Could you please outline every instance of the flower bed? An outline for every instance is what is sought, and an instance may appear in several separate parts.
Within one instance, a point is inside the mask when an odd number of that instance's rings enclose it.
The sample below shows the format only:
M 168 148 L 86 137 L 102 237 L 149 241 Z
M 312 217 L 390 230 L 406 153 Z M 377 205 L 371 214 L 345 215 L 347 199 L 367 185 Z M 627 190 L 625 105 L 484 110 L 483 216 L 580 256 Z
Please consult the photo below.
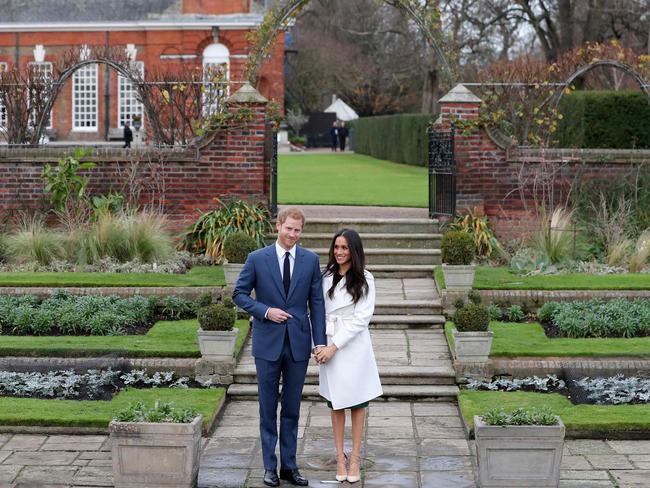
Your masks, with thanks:
M 146 333 L 156 319 L 176 320 L 195 317 L 198 308 L 202 303 L 211 301 L 211 296 L 203 297 L 196 302 L 173 296 L 163 298 L 135 296 L 126 298 L 120 298 L 113 296 L 76 296 L 63 291 L 58 291 L 41 302 L 33 295 L 13 296 L 0 296 L 0 329 L 4 334 L 23 335 L 118 335 Z

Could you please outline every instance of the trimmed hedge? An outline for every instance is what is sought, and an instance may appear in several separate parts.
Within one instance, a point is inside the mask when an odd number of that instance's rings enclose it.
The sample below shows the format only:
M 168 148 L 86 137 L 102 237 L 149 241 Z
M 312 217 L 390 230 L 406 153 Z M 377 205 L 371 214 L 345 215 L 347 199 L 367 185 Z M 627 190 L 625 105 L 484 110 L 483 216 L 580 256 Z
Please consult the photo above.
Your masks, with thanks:
M 558 147 L 627 149 L 625 148 L 650 148 L 650 105 L 642 91 L 602 91 L 577 91 L 563 97 L 560 104 L 559 110 L 563 117 L 558 126 Z
M 372 156 L 379 159 L 418 166 L 426 166 L 428 159 L 428 141 L 427 130 L 432 120 L 437 116 L 433 114 L 399 114 L 397 115 L 370 117 L 357 119 L 351 125 L 354 129 L 354 136 L 355 152 Z

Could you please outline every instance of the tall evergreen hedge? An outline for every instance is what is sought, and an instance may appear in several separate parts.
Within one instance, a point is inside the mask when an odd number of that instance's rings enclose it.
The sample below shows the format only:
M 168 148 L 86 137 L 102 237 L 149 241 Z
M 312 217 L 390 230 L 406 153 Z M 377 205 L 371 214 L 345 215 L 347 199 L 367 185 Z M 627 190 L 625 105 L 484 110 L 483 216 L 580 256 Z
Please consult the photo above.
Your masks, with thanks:
M 354 123 L 355 152 L 372 156 L 381 159 L 418 166 L 426 166 L 428 158 L 428 144 L 427 129 L 430 123 L 436 116 L 432 114 L 400 114 L 396 115 L 369 117 L 357 119 Z
M 650 106 L 644 94 L 638 91 L 576 91 L 562 98 L 559 109 L 563 117 L 558 126 L 558 147 L 595 148 L 650 148 Z

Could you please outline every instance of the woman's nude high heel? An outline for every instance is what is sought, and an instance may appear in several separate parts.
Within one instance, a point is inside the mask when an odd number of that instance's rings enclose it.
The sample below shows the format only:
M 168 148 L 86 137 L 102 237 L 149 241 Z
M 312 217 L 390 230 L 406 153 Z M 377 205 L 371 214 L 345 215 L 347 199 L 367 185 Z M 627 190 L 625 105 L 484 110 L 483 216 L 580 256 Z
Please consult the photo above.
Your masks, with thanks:
M 340 482 L 346 481 L 348 479 L 347 470 L 347 455 L 344 453 L 337 453 L 336 458 L 337 465 L 336 480 Z
M 348 472 L 347 481 L 350 483 L 354 483 L 359 482 L 361 478 L 360 474 L 361 468 L 361 459 L 360 455 L 355 454 L 351 454 L 350 466 Z

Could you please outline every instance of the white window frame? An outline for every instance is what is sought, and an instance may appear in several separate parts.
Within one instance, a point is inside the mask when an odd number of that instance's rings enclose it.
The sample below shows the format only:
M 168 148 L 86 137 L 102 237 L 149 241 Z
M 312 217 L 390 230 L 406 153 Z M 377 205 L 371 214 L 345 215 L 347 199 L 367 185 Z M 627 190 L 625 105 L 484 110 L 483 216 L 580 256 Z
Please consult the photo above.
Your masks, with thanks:
M 0 127 L 6 127 L 7 123 L 7 116 L 5 107 L 2 105 L 2 101 L 0 99 Z M 0 72 L 5 72 L 8 68 L 8 63 L 4 62 L 0 62 Z
M 86 65 L 76 71 L 73 75 L 72 102 L 72 132 L 98 132 L 98 110 L 99 106 L 98 73 L 98 64 L 94 64 Z M 85 93 L 79 90 L 81 82 L 86 80 L 79 79 L 87 73 L 91 73 L 92 69 L 94 72 L 94 101 L 94 121 L 91 117 L 85 118 L 82 120 L 77 117 L 77 104 L 78 106 L 77 96 L 78 92 Z M 80 125 L 80 122 L 93 122 L 94 125 L 90 126 Z M 84 101 L 92 102 L 93 98 L 87 97 Z M 90 106 L 93 104 L 88 102 L 85 106 Z M 85 86 L 92 86 L 89 83 Z M 85 105 L 82 103 L 81 108 Z
M 29 62 L 28 65 L 31 69 L 42 70 L 44 67 L 45 76 L 52 82 L 53 64 L 50 62 L 42 61 L 44 62 Z M 53 129 L 53 110 L 51 110 L 49 115 L 48 122 L 45 128 L 48 129 Z M 36 123 L 33 112 L 30 116 L 30 123 L 32 127 L 35 127 Z
M 137 100 L 136 93 L 137 93 L 131 81 L 120 73 L 118 73 L 118 106 L 117 125 L 120 129 L 124 127 L 124 122 L 129 122 L 130 126 L 133 126 L 132 119 L 133 115 L 140 115 L 143 128 L 144 126 L 144 108 L 142 103 Z M 140 76 L 144 77 L 144 61 L 137 61 L 133 63 L 140 72 Z M 128 100 L 131 104 L 131 110 L 126 110 Z M 130 93 L 129 99 L 126 98 L 126 93 Z M 125 116 L 125 120 L 123 120 L 123 115 Z

